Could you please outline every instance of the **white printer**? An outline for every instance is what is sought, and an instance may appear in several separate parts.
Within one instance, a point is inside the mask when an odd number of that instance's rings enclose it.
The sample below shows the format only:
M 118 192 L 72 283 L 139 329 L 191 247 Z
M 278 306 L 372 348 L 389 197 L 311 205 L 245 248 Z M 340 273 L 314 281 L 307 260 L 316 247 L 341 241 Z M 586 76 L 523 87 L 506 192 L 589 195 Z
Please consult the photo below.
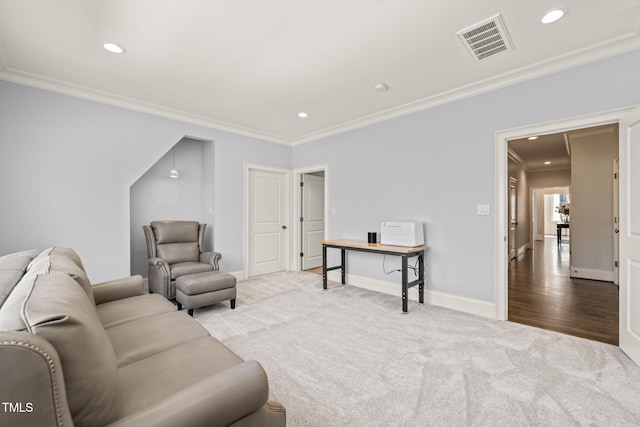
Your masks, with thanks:
M 389 245 L 413 247 L 424 245 L 424 237 L 423 224 L 419 222 L 386 221 L 382 223 L 381 230 L 381 238 L 380 243 L 384 245 Z

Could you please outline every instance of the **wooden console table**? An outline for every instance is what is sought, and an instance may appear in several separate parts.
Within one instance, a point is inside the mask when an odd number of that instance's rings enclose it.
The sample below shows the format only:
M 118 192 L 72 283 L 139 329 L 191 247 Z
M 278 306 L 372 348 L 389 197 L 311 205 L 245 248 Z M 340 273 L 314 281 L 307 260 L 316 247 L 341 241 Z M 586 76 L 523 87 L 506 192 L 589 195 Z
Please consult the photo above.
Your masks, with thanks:
M 419 304 L 424 305 L 424 253 L 428 248 L 427 246 L 407 247 L 377 244 L 370 244 L 364 241 L 352 240 L 326 240 L 321 242 L 323 249 L 323 290 L 327 290 L 327 272 L 332 270 L 341 269 L 341 283 L 345 285 L 346 269 L 346 250 L 376 253 L 386 255 L 400 256 L 402 260 L 402 313 L 408 313 L 408 289 L 414 286 L 418 286 L 419 292 Z M 335 248 L 341 250 L 341 264 L 337 266 L 327 267 L 327 248 Z M 411 282 L 408 281 L 408 258 L 418 256 L 418 279 Z
M 562 231 L 563 228 L 569 229 L 570 227 L 571 226 L 567 223 L 557 223 L 557 243 L 559 244 L 561 243 Z

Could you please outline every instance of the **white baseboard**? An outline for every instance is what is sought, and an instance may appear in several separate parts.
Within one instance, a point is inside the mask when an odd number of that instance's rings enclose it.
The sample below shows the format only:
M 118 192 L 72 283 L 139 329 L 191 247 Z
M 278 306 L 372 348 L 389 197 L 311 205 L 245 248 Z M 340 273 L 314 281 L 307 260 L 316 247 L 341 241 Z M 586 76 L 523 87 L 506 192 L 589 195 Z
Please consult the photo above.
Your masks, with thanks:
M 543 241 L 545 240 L 545 236 L 543 235 L 536 235 L 535 238 L 536 241 Z
M 473 314 L 493 319 L 495 316 L 495 307 L 493 303 L 444 293 L 425 289 L 424 296 L 425 304 L 428 304 Z M 346 282 L 350 285 L 387 294 L 401 297 L 401 283 L 387 282 L 356 275 L 347 274 Z M 328 279 L 334 281 L 341 282 L 341 273 L 336 270 L 328 272 Z M 418 290 L 416 286 L 409 289 L 408 299 L 418 302 Z
M 590 269 L 576 267 L 572 265 L 571 268 L 571 272 L 570 276 L 574 278 L 579 278 L 593 280 L 612 282 L 614 281 L 615 277 L 614 271 Z
M 518 256 L 520 256 L 524 254 L 529 248 L 530 250 L 530 245 L 531 244 L 527 243 L 526 244 L 519 248 L 518 251 Z

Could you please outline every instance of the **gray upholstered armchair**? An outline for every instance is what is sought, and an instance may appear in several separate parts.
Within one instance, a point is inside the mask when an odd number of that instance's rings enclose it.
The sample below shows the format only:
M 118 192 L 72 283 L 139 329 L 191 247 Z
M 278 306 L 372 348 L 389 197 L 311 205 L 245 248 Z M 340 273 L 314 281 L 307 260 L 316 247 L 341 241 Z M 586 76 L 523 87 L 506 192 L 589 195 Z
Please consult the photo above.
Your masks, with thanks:
M 196 221 L 154 221 L 149 225 L 143 225 L 146 240 L 149 270 L 149 288 L 151 292 L 158 293 L 171 300 L 176 298 L 175 279 L 181 276 L 209 271 L 218 270 L 219 266 L 218 262 L 222 255 L 216 252 L 203 252 L 203 243 L 206 224 L 201 224 Z

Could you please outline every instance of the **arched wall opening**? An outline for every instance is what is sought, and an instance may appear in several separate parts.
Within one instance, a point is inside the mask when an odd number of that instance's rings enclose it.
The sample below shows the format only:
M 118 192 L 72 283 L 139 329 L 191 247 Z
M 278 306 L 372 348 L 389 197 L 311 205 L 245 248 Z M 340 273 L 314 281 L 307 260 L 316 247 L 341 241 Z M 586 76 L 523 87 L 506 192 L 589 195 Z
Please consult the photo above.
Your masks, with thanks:
M 194 220 L 207 224 L 205 239 L 205 250 L 213 250 L 214 176 L 214 145 L 212 141 L 186 136 L 179 141 L 130 187 L 130 250 L 131 274 L 148 275 L 146 244 L 142 226 L 156 220 Z M 179 173 L 177 178 L 170 177 L 170 172 L 174 169 Z

